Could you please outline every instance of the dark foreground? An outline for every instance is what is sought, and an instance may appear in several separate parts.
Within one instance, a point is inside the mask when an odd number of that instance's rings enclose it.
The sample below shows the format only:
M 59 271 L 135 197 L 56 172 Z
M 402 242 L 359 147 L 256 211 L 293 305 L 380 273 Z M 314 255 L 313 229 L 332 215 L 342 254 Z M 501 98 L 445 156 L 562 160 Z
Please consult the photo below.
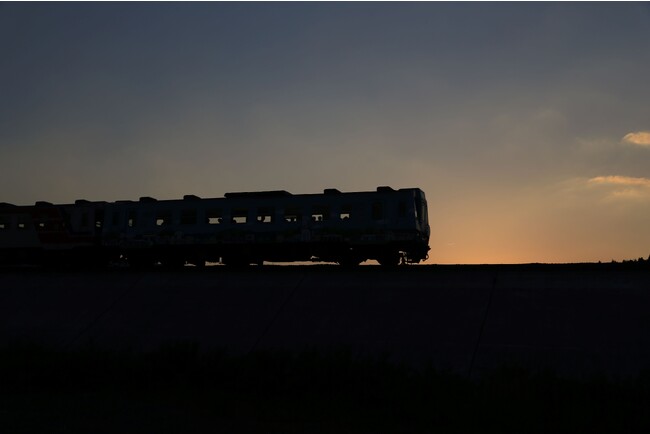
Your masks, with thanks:
M 272 433 L 484 433 L 607 433 L 648 432 L 650 421 L 647 411 L 650 405 L 650 377 L 645 373 L 634 381 L 614 382 L 598 376 L 582 380 L 561 378 L 551 372 L 537 372 L 515 367 L 503 367 L 474 380 L 433 369 L 413 370 L 380 358 L 359 358 L 346 351 L 292 353 L 283 351 L 259 351 L 243 356 L 228 356 L 218 352 L 201 353 L 192 344 L 177 344 L 149 353 L 107 352 L 89 348 L 63 353 L 36 348 L 16 347 L 5 349 L 1 354 L 0 431 L 10 433 L 161 433 L 242 433 L 249 432 Z
M 343 269 L 336 267 L 271 267 L 231 270 L 220 267 L 147 272 L 109 271 L 4 270 L 0 272 L 0 432 L 567 432 L 646 432 L 650 425 L 645 409 L 650 405 L 650 271 L 643 263 L 548 266 L 449 266 Z

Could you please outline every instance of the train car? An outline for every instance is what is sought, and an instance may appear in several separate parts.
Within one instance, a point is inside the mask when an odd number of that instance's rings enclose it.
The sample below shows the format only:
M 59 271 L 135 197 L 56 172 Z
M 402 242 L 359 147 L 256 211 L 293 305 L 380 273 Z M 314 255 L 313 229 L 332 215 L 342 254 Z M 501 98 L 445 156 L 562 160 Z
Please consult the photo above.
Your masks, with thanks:
M 102 211 L 106 203 L 80 200 L 73 204 L 57 205 L 40 201 L 32 206 L 19 206 L 0 202 L 0 264 L 23 264 L 106 263 L 109 259 L 108 251 L 102 247 L 101 238 Z
M 7 205 L 0 206 L 0 261 L 5 263 L 25 260 L 48 261 L 72 261 L 104 263 L 125 259 L 133 266 L 204 264 L 208 262 L 218 262 L 230 265 L 260 264 L 264 262 L 324 261 L 353 266 L 371 258 L 384 265 L 396 265 L 400 263 L 417 263 L 427 258 L 429 234 L 427 204 L 424 192 L 417 188 L 393 189 L 389 187 L 378 187 L 376 191 L 343 193 L 330 188 L 319 194 L 292 194 L 285 191 L 273 191 L 226 193 L 223 198 L 203 199 L 189 194 L 179 200 L 158 200 L 145 196 L 136 201 L 96 202 L 80 200 L 68 205 L 54 205 L 42 202 L 30 207 Z
M 0 203 L 0 264 L 30 262 L 40 253 L 41 244 L 33 225 L 33 219 L 31 209 L 33 207 L 18 206 L 6 203 Z

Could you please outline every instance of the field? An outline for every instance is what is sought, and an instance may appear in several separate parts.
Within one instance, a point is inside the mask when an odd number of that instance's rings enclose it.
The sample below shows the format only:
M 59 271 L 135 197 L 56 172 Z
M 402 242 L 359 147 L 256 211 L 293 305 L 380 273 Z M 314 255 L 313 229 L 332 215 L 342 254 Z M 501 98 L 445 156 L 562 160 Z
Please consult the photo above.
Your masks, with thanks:
M 369 266 L 351 270 L 332 266 L 293 267 L 260 267 L 238 270 L 216 267 L 170 271 L 5 269 L 0 272 L 0 363 L 2 432 L 590 432 L 647 432 L 650 423 L 644 412 L 650 402 L 650 317 L 650 271 L 644 263 L 608 264 L 401 267 L 389 270 Z

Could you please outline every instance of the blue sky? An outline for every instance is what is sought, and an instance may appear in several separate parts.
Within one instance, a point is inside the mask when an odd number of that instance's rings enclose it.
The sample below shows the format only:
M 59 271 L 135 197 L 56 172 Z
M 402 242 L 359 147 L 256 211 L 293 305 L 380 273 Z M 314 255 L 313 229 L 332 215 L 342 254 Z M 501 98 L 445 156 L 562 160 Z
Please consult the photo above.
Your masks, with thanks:
M 229 191 L 284 189 L 296 193 L 318 192 L 331 187 L 344 191 L 371 190 L 377 186 L 420 187 L 428 194 L 432 231 L 432 263 L 607 261 L 650 255 L 650 81 L 650 6 L 646 3 L 336 3 L 2 3 L 0 7 L 0 178 L 3 186 L 0 201 L 27 205 L 37 200 L 69 202 L 81 197 L 91 200 L 137 199 L 140 195 L 174 199 L 188 193 L 217 198 Z

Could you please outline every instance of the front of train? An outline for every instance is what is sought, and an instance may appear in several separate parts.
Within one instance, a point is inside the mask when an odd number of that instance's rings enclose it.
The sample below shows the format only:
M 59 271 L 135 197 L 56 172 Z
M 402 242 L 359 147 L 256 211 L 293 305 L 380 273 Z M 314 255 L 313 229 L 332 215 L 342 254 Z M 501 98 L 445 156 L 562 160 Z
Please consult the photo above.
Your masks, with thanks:
M 430 228 L 428 218 L 428 209 L 425 192 L 418 188 L 417 187 L 414 191 L 414 200 L 415 222 L 416 235 L 413 243 L 407 253 L 407 258 L 408 262 L 417 263 L 426 260 L 428 257 L 430 232 Z

